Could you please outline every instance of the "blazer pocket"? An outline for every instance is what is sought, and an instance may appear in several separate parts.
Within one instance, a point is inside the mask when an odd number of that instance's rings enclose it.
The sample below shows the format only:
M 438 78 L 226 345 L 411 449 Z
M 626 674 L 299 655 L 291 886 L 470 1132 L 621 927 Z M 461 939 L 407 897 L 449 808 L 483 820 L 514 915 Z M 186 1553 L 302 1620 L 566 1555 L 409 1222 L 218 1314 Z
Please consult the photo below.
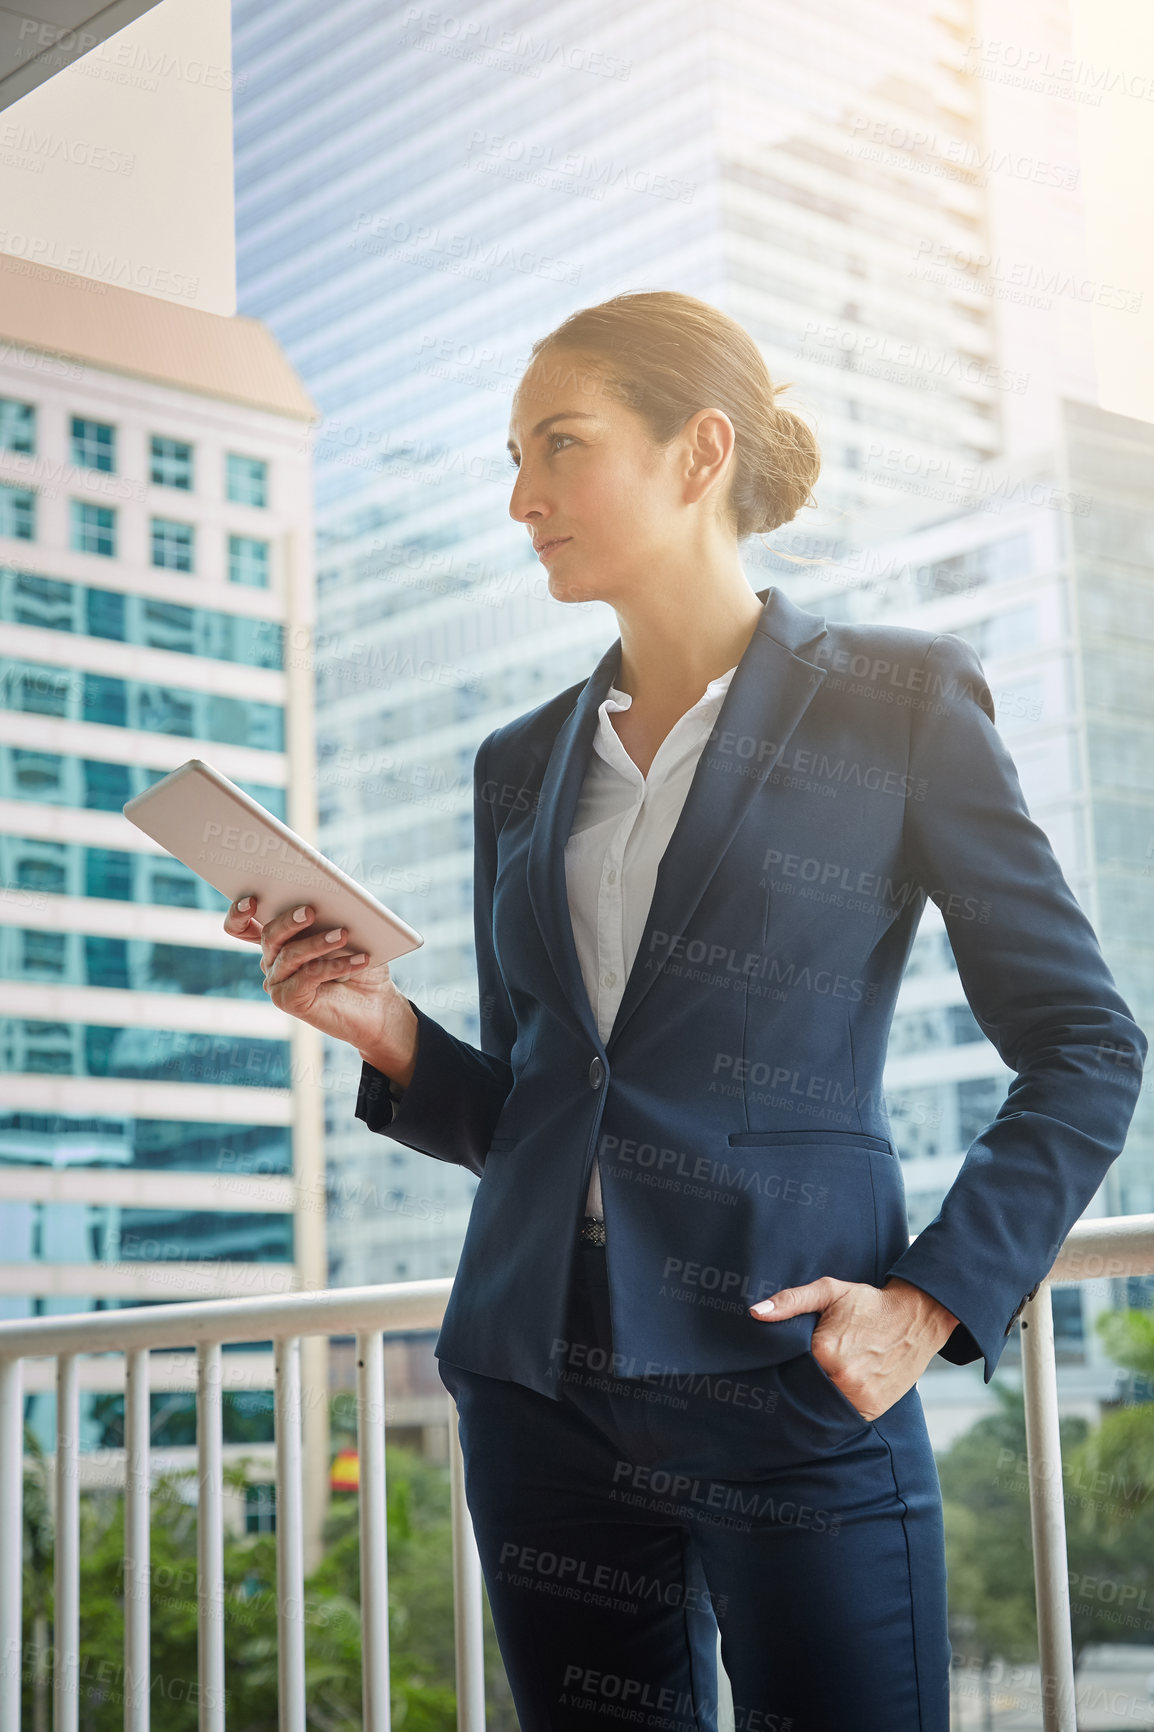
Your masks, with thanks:
M 731 1146 L 775 1146 L 812 1144 L 816 1146 L 844 1144 L 849 1146 L 866 1147 L 893 1154 L 893 1146 L 888 1140 L 870 1133 L 855 1131 L 784 1130 L 780 1131 L 747 1131 L 730 1133 L 727 1140 Z
M 685 1257 L 750 1272 L 751 1302 L 781 1288 L 797 1286 L 826 1274 L 853 1282 L 876 1284 L 880 1263 L 880 1243 L 894 1239 L 903 1197 L 900 1163 L 885 1140 L 867 1133 L 734 1132 L 728 1134 L 728 1149 L 694 1172 L 695 1230 L 709 1243 L 708 1252 L 694 1246 Z M 772 1328 L 789 1329 L 789 1321 Z

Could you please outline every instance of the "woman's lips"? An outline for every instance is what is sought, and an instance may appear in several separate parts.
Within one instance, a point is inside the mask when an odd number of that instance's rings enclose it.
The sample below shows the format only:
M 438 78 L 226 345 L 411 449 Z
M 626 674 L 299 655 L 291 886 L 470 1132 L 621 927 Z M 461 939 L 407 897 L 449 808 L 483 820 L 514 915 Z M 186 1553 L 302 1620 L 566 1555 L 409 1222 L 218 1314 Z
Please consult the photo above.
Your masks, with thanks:
M 566 544 L 571 538 L 555 538 L 541 543 L 537 550 L 539 558 L 544 559 L 559 547 Z

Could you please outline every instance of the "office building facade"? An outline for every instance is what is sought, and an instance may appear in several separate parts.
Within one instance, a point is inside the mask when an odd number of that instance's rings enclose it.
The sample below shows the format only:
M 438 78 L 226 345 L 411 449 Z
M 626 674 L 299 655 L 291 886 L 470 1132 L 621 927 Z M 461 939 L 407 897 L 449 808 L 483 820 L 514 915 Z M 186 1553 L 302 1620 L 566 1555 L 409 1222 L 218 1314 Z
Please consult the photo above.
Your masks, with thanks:
M 0 260 L 0 1092 L 0 1316 L 14 1318 L 324 1284 L 321 1084 L 315 1036 L 267 1002 L 256 950 L 222 933 L 225 899 L 123 817 L 122 804 L 191 757 L 204 757 L 305 833 L 313 829 L 311 402 L 266 329 L 46 270 Z M 85 1442 L 102 1442 L 99 1366 L 89 1366 Z M 32 1415 L 51 1398 L 32 1382 Z

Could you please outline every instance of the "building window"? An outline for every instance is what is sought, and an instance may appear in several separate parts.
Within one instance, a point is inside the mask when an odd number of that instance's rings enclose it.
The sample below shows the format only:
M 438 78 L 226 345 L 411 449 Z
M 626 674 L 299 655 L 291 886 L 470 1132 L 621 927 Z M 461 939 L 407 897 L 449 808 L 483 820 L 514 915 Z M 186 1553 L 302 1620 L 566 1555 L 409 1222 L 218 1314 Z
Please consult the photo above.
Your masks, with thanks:
M 35 455 L 35 409 L 33 405 L 0 397 L 0 450 L 30 455 Z
M 226 457 L 226 495 L 230 502 L 265 508 L 267 504 L 267 463 L 258 459 L 230 453 Z
M 276 1487 L 274 1483 L 251 1483 L 245 1486 L 245 1532 L 251 1534 L 275 1533 Z
M 146 682 L 0 657 L 0 710 L 84 720 L 105 726 L 176 735 L 275 752 L 284 751 L 284 710 L 278 705 L 168 684 Z
M 166 906 L 199 907 L 198 881 L 190 874 L 182 874 L 174 867 L 167 871 L 152 869 L 149 891 L 147 900 Z
M 85 874 L 85 897 L 115 900 L 133 900 L 133 873 L 134 855 L 126 851 L 90 847 L 83 850 Z
M 229 581 L 247 586 L 267 588 L 269 584 L 269 543 L 263 540 L 237 535 L 230 535 L 228 553 Z
M 73 416 L 71 420 L 71 439 L 72 463 L 77 467 L 109 473 L 116 473 L 116 428 L 111 425 Z
M 194 525 L 186 523 L 154 517 L 151 521 L 152 566 L 191 573 L 194 569 Z
M 54 797 L 61 788 L 62 757 L 55 754 L 40 753 L 19 748 L 11 748 L 10 781 L 4 792 L 8 795 L 31 800 Z
M 1053 1289 L 1051 1296 L 1056 1356 L 1062 1361 L 1080 1363 L 1085 1360 L 1085 1326 L 1082 1294 L 1079 1288 L 1066 1289 Z
M 70 711 L 70 676 L 64 671 L 35 665 L 6 663 L 6 670 L 19 668 L 14 677 L 10 672 L 8 682 L 9 695 L 5 699 L 5 706 L 26 713 L 48 716 L 67 717 Z
M 35 536 L 35 516 L 36 494 L 31 490 L 0 483 L 0 535 L 26 540 L 33 540 Z
M 21 889 L 65 895 L 67 888 L 67 866 L 59 859 L 45 859 L 34 854 L 16 860 L 15 885 Z M 29 843 L 32 848 L 36 843 Z
M 162 771 L 0 745 L 0 798 L 51 803 L 117 813 L 132 795 L 143 791 L 168 773 Z M 153 871 L 165 868 L 172 874 L 182 874 L 202 890 L 201 901 L 190 903 L 214 910 L 227 906 L 225 898 L 172 859 L 157 860 Z M 240 785 L 283 822 L 287 822 L 286 791 L 283 787 L 263 786 L 246 782 Z M 0 660 L 0 699 L 7 693 L 8 668 Z M 152 899 L 169 903 L 175 898 L 165 895 Z
M 22 955 L 19 972 L 27 974 L 58 976 L 65 975 L 67 935 L 45 931 L 23 930 L 22 935 Z
M 918 601 L 930 600 L 941 594 L 973 594 L 978 587 L 1026 575 L 1032 567 L 1032 544 L 1030 531 L 1022 531 L 1013 536 L 988 543 L 913 569 L 913 581 L 921 591 Z
M 260 667 L 282 669 L 284 629 L 279 621 L 263 620 L 146 596 L 134 596 L 89 585 L 68 583 L 0 563 L 0 637 L 4 622 L 108 639 L 125 643 Z
M 190 444 L 165 437 L 153 435 L 151 439 L 150 477 L 151 483 L 191 491 L 193 486 L 193 449 Z
M 97 505 L 89 502 L 73 499 L 71 503 L 71 550 L 109 557 L 116 557 L 116 508 Z

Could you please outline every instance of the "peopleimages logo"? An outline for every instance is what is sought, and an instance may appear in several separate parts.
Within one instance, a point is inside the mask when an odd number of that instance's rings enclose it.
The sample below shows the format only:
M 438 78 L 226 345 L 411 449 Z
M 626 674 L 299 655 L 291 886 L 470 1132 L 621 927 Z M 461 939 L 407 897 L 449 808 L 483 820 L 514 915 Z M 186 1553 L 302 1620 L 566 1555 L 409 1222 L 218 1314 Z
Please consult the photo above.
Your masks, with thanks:
M 1081 276 L 1063 266 L 1042 264 L 1036 261 L 1007 259 L 1004 255 L 970 251 L 927 238 L 918 242 L 914 260 L 924 261 L 937 268 L 953 268 L 973 279 L 972 287 L 985 293 L 992 284 L 1005 284 L 1017 289 L 1035 292 L 1043 297 L 1064 296 L 1076 301 L 1132 312 L 1140 311 L 1143 292 Z
M 1120 94 L 1142 101 L 1154 101 L 1154 76 L 1129 66 L 1125 68 L 1091 62 L 1075 56 L 1057 56 L 1052 49 L 995 39 L 973 37 L 965 47 L 965 72 L 1023 88 L 1096 104 L 1100 103 L 1103 94 Z
M 243 829 L 238 825 L 223 825 L 218 822 L 207 822 L 203 829 L 204 848 L 198 858 L 206 859 L 208 847 L 215 844 L 211 858 L 218 860 L 232 859 L 238 856 L 252 858 L 258 855 L 276 855 L 279 861 L 294 867 L 299 867 L 310 861 L 319 862 L 325 857 L 307 845 L 299 851 L 273 833 L 252 829 Z
M 782 1499 L 760 1486 L 705 1480 L 690 1474 L 619 1460 L 614 1465 L 613 1486 L 681 1501 L 685 1507 L 731 1512 L 798 1526 L 835 1535 L 840 1532 L 841 1512 L 797 1503 L 793 1498 Z
M 26 54 L 30 52 L 38 59 L 65 65 L 74 56 L 82 57 L 75 66 L 76 72 L 106 76 L 114 71 L 136 74 L 135 82 L 148 81 L 146 88 L 155 89 L 157 77 L 174 78 L 209 89 L 230 90 L 242 88 L 243 78 L 234 81 L 230 67 L 192 58 L 186 59 L 172 50 L 150 48 L 147 43 L 121 38 L 106 40 L 89 31 L 72 29 L 36 18 L 23 17 L 20 24 L 19 41 Z
M 439 225 L 414 224 L 402 218 L 360 211 L 353 225 L 354 245 L 364 250 L 373 250 L 422 263 L 432 263 L 438 254 L 447 269 L 461 264 L 477 267 L 477 275 L 489 281 L 493 269 L 505 269 L 550 280 L 577 283 L 582 268 L 573 262 L 518 244 L 488 237 L 478 237 L 463 231 L 443 231 Z
M 609 157 L 599 157 L 574 149 L 560 149 L 548 142 L 528 141 L 508 135 L 476 129 L 469 136 L 469 158 L 473 165 L 487 157 L 500 162 L 519 165 L 535 172 L 549 172 L 603 191 L 621 187 L 677 202 L 693 202 L 697 183 L 658 173 L 646 167 L 628 163 Z
M 511 28 L 495 29 L 491 22 L 474 17 L 462 18 L 442 10 L 408 6 L 403 22 L 408 27 L 468 55 L 484 53 L 503 55 L 524 63 L 524 68 L 538 77 L 542 68 L 560 62 L 568 69 L 617 80 L 628 79 L 632 69 L 633 61 Z M 402 38 L 411 45 L 417 45 L 411 38 Z
M 16 153 L 29 159 L 40 169 L 46 161 L 63 159 L 77 166 L 88 167 L 114 173 L 132 174 L 136 157 L 106 146 L 45 132 L 37 132 L 33 127 L 10 121 L 0 127 L 0 151 Z
M 199 292 L 199 278 L 145 261 L 102 253 L 93 248 L 79 245 L 61 246 L 55 239 L 2 228 L 0 232 L 0 251 L 36 264 L 69 271 L 105 284 L 112 283 L 125 287 L 159 292 L 194 300 Z

